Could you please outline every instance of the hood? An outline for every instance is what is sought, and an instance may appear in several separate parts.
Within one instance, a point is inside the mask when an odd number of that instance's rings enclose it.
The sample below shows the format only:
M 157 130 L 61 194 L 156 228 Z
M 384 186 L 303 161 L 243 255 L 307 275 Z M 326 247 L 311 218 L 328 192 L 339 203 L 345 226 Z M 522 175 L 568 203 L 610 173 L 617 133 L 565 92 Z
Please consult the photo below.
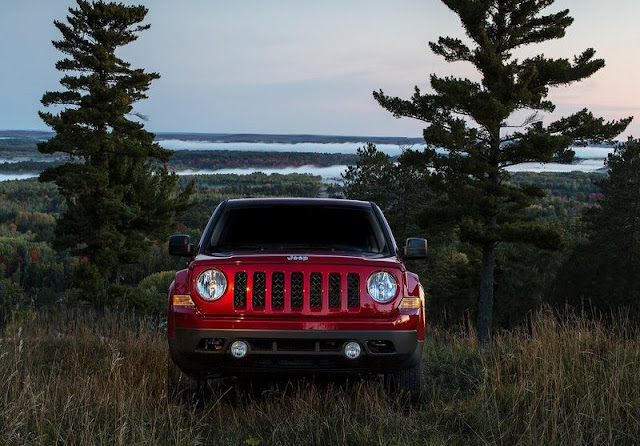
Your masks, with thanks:
M 198 266 L 212 264 L 222 265 L 227 264 L 239 265 L 242 264 L 260 264 L 271 265 L 275 264 L 286 265 L 336 265 L 334 266 L 344 265 L 363 266 L 385 268 L 398 268 L 404 270 L 404 266 L 399 258 L 395 256 L 391 257 L 380 257 L 361 255 L 350 253 L 329 252 L 323 253 L 319 252 L 310 254 L 311 253 L 290 252 L 274 254 L 274 253 L 267 254 L 253 252 L 249 253 L 222 255 L 197 255 L 191 265 Z

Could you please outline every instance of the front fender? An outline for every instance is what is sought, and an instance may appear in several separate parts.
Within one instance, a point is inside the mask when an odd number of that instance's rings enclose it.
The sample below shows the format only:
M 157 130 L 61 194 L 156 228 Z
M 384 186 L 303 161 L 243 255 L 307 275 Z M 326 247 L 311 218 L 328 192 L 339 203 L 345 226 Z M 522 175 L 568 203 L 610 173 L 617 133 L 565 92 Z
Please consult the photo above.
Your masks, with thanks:
M 426 314 L 426 298 L 424 289 L 420 283 L 418 275 L 408 271 L 405 273 L 406 277 L 406 296 L 411 297 L 419 297 L 421 302 L 420 317 L 420 321 L 418 329 L 418 340 L 424 340 L 425 336 Z
M 167 330 L 168 338 L 174 338 L 174 321 L 172 303 L 172 297 L 175 295 L 186 294 L 190 293 L 189 269 L 184 269 L 177 272 L 174 280 L 170 285 L 168 290 L 167 313 Z

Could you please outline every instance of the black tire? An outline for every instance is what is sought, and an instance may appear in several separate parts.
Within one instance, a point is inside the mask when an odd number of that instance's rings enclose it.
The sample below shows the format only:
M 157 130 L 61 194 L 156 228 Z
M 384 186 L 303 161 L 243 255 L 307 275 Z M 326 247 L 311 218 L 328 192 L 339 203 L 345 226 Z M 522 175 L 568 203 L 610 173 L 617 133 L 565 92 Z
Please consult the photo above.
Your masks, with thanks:
M 385 386 L 391 398 L 397 398 L 403 406 L 410 405 L 415 408 L 419 407 L 422 388 L 422 382 L 421 361 L 412 366 L 412 367 L 385 374 Z

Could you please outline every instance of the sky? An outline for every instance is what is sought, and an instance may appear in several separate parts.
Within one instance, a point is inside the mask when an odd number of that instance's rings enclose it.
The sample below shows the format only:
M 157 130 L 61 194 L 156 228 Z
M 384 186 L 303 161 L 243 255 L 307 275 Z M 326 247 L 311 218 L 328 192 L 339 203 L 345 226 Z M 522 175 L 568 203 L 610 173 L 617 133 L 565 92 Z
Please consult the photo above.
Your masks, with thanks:
M 117 52 L 134 67 L 161 74 L 148 91 L 149 99 L 136 104 L 135 111 L 147 116 L 146 129 L 156 132 L 312 134 L 420 137 L 425 123 L 408 118 L 397 119 L 377 104 L 371 93 L 381 89 L 388 95 L 410 98 L 415 85 L 428 92 L 430 74 L 473 77 L 477 75 L 464 63 L 448 63 L 429 52 L 428 43 L 444 36 L 465 38 L 456 15 L 437 0 L 183 0 L 125 0 L 124 4 L 143 4 L 150 9 L 145 22 L 152 27 L 140 34 L 138 40 Z M 591 46 L 607 66 L 583 82 L 553 89 L 549 97 L 557 106 L 555 114 L 542 116 L 545 123 L 585 108 L 608 120 L 635 116 L 634 122 L 621 137 L 640 136 L 640 27 L 636 26 L 640 11 L 639 0 L 558 0 L 544 12 L 554 12 L 567 8 L 575 20 L 563 39 L 526 48 L 516 55 L 520 58 L 543 52 L 547 57 L 571 58 Z M 52 21 L 66 21 L 67 9 L 75 5 L 75 0 L 3 0 L 0 10 L 0 130 L 48 130 L 36 112 L 44 109 L 39 101 L 45 91 L 60 90 L 60 74 L 53 65 L 64 56 L 50 44 L 61 37 Z

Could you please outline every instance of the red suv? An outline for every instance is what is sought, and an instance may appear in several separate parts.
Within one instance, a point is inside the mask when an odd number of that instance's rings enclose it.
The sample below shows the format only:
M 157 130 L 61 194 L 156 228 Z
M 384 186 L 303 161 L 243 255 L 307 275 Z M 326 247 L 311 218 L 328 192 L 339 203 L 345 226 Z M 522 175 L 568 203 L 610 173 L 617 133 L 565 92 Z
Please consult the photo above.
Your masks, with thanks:
M 169 251 L 172 255 L 190 257 L 188 267 L 178 272 L 169 290 L 168 315 L 168 338 L 171 367 L 175 367 L 204 386 L 207 379 L 226 376 L 308 373 L 384 374 L 389 388 L 407 392 L 415 403 L 419 398 L 421 386 L 421 359 L 425 330 L 425 295 L 417 276 L 405 269 L 402 259 L 426 257 L 425 239 L 409 238 L 401 254 L 379 207 L 370 202 L 348 200 L 287 198 L 283 199 L 241 199 L 224 201 L 214 211 L 198 244 L 194 246 L 187 235 L 175 235 L 170 238 Z M 176 384 L 174 374 L 170 373 L 170 388 Z

